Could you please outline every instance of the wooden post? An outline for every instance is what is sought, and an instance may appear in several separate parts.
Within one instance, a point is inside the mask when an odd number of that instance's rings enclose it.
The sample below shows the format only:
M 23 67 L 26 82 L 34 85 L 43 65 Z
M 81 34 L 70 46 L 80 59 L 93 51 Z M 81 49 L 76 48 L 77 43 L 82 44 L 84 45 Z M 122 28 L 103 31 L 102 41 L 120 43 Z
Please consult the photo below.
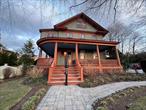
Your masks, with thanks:
M 39 52 L 39 58 L 42 58 L 42 49 L 40 49 Z
M 101 62 L 100 54 L 99 50 L 99 46 L 97 44 L 97 53 L 99 66 L 98 66 L 100 74 L 101 73 L 103 73 Z
M 54 59 L 52 65 L 51 63 L 51 67 L 49 67 L 48 82 L 49 83 L 51 83 L 51 78 L 53 71 L 53 67 L 56 66 L 57 60 L 56 61 L 57 57 L 57 53 L 58 43 L 56 41 L 54 51 Z
M 58 43 L 56 41 L 55 45 L 54 54 L 54 65 L 52 66 L 56 66 L 57 62 L 57 55 L 58 47 Z
M 76 64 L 80 66 L 78 55 L 78 44 L 76 42 L 76 50 L 75 48 L 76 54 Z
M 76 50 L 75 54 L 76 52 L 76 62 L 77 64 L 80 68 L 81 81 L 83 82 L 83 66 L 82 68 L 79 62 L 78 49 L 78 44 L 76 42 L 76 47 L 75 52 Z
M 122 67 L 120 60 L 119 53 L 118 54 L 118 50 L 115 45 L 116 54 L 119 66 Z

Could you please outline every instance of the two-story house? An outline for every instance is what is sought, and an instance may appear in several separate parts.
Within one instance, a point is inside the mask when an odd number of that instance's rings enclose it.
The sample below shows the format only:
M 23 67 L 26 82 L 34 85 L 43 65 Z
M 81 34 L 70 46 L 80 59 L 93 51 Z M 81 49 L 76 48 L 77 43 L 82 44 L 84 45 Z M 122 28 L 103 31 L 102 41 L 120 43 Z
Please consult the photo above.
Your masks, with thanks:
M 67 60 L 69 66 L 68 67 L 68 80 L 69 84 L 78 84 L 84 81 L 84 75 L 96 74 L 103 73 L 114 72 L 118 72 L 122 71 L 122 67 L 120 61 L 119 55 L 116 46 L 119 42 L 109 41 L 105 41 L 104 42 L 103 37 L 109 32 L 93 20 L 83 13 L 81 13 L 68 19 L 55 25 L 53 29 L 40 29 L 41 36 L 39 40 L 38 39 L 37 44 L 40 48 L 40 51 L 37 66 L 41 67 L 48 68 L 48 83 L 51 84 L 64 84 L 65 80 L 65 74 L 64 76 L 65 68 L 65 61 Z M 48 57 L 44 58 L 40 57 L 42 56 L 42 51 L 44 51 Z

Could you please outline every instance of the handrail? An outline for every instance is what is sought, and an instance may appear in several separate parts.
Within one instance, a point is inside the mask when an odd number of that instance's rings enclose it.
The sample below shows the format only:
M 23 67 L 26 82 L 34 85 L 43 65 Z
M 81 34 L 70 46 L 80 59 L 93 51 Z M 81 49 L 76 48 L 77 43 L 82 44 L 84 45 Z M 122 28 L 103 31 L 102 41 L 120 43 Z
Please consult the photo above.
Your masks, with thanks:
M 48 78 L 48 83 L 52 82 L 51 81 L 51 77 L 53 69 L 53 67 L 49 67 L 49 71 Z
M 55 61 L 53 59 L 53 61 L 50 67 L 49 66 L 48 77 L 48 83 L 52 82 L 51 81 L 51 77 L 53 70 Z

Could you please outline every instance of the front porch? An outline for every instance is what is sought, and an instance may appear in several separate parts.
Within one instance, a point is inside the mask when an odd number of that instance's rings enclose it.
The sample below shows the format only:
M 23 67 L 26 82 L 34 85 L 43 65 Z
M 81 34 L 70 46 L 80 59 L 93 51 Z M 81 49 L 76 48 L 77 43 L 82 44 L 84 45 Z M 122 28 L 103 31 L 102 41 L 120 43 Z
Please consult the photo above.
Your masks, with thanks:
M 84 78 L 83 77 L 84 75 L 88 75 L 96 73 L 118 72 L 122 71 L 122 67 L 120 61 L 118 53 L 118 51 L 115 44 L 94 43 L 92 44 L 79 42 L 53 41 L 55 42 L 48 41 L 50 42 L 42 42 L 40 45 L 41 50 L 40 51 L 40 55 L 39 57 L 41 58 L 42 49 L 48 56 L 49 54 L 49 59 L 53 59 L 49 66 L 47 67 L 49 68 L 48 81 L 49 84 L 64 84 L 65 79 L 65 75 L 64 74 L 65 70 L 64 63 L 65 59 L 64 55 L 67 54 L 68 54 L 68 65 L 69 63 L 68 74 L 69 84 L 78 84 L 83 81 Z

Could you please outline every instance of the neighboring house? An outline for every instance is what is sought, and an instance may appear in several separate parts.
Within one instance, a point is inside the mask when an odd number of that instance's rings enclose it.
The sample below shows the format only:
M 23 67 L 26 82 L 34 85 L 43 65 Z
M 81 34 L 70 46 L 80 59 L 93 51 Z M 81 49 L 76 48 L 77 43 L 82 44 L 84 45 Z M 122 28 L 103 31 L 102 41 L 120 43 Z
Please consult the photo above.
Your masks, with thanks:
M 68 80 L 69 84 L 77 84 L 82 83 L 84 79 L 83 76 L 88 74 L 88 75 L 98 73 L 120 72 L 122 71 L 122 67 L 120 61 L 118 51 L 115 46 L 120 42 L 110 41 L 105 41 L 104 42 L 103 37 L 109 32 L 93 20 L 83 13 L 81 13 L 68 19 L 62 22 L 55 25 L 53 29 L 40 29 L 41 36 L 39 40 L 38 39 L 37 44 L 40 48 L 39 58 L 38 61 L 37 65 L 40 67 L 45 67 L 49 68 L 48 81 L 49 84 L 63 84 L 65 80 L 65 74 L 64 76 L 65 68 L 65 63 L 67 60 L 68 66 L 69 64 L 68 73 Z M 42 49 L 49 57 L 50 58 L 43 58 L 41 57 L 42 53 Z
M 0 53 L 6 53 L 10 54 L 15 53 L 15 52 L 7 49 L 3 47 L 0 47 Z

